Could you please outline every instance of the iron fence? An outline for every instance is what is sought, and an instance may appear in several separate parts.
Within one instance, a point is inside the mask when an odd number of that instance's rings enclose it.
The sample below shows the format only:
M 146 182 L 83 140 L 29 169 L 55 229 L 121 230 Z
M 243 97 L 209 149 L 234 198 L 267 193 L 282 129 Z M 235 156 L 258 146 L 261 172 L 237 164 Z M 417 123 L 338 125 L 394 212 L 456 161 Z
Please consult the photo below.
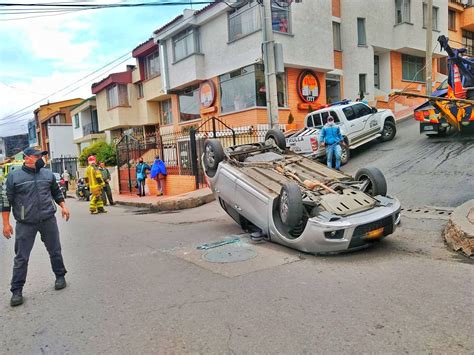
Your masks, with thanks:
M 61 174 L 67 169 L 71 177 L 77 177 L 78 165 L 78 158 L 76 157 L 62 157 L 60 158 L 56 158 L 51 160 L 50 165 L 51 165 L 51 169 L 53 172 Z

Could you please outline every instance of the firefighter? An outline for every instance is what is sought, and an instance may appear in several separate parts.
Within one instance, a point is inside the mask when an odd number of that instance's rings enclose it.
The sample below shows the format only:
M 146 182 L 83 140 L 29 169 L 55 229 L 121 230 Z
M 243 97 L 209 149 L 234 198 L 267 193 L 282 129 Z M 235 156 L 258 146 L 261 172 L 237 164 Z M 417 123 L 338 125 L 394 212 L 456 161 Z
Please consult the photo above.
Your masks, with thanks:
M 91 194 L 90 203 L 90 214 L 106 213 L 104 207 L 104 203 L 102 199 L 102 190 L 105 184 L 101 172 L 98 168 L 96 158 L 95 156 L 90 156 L 88 159 L 88 166 L 85 173 L 85 179 L 86 183 L 89 187 L 89 190 Z

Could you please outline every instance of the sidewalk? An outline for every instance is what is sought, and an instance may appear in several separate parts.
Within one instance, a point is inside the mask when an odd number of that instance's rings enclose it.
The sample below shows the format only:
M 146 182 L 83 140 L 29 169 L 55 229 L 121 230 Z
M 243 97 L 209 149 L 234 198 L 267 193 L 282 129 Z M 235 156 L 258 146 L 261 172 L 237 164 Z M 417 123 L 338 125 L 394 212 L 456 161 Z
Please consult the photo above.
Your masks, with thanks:
M 468 256 L 474 256 L 474 200 L 470 200 L 455 209 L 447 225 L 444 233 L 444 237 L 447 243 L 453 250 L 461 252 Z
M 214 197 L 210 189 L 211 188 L 204 188 L 180 195 L 170 196 L 148 196 L 140 197 L 135 194 L 126 194 L 114 195 L 114 200 L 117 204 L 131 206 L 149 208 L 154 211 L 168 211 L 185 209 L 194 208 L 205 204 L 214 201 Z

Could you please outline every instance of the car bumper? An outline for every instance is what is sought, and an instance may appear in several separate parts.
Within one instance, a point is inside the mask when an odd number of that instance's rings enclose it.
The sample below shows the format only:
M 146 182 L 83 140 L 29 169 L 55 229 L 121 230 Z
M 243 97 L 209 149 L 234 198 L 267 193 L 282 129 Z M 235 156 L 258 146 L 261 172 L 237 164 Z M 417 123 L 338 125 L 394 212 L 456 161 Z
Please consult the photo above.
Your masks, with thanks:
M 399 201 L 393 198 L 390 203 L 385 206 L 379 206 L 367 211 L 348 216 L 332 222 L 319 220 L 316 218 L 309 219 L 304 231 L 298 238 L 292 239 L 286 238 L 279 233 L 276 228 L 270 230 L 270 235 L 272 240 L 298 250 L 315 254 L 334 253 L 346 251 L 355 250 L 366 247 L 380 240 L 393 233 L 400 220 L 400 205 Z

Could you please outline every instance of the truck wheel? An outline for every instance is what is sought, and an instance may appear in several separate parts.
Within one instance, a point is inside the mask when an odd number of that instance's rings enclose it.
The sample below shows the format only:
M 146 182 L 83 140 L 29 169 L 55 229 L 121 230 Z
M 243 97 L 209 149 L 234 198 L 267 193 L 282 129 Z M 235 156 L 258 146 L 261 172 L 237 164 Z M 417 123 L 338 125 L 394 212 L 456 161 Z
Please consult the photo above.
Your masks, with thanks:
M 217 171 L 218 165 L 223 160 L 225 156 L 223 148 L 219 140 L 215 139 L 209 139 L 205 141 L 204 148 L 204 164 L 207 176 L 213 177 Z
M 278 129 L 271 129 L 269 130 L 268 130 L 265 136 L 265 141 L 272 139 L 278 147 L 282 150 L 286 150 L 286 139 L 282 131 Z
M 383 195 L 381 196 L 386 196 L 387 192 L 387 183 L 385 178 L 382 172 L 378 168 L 372 167 L 362 168 L 357 171 L 355 178 L 358 181 L 364 182 L 363 188 L 360 190 L 372 196 Z
M 381 140 L 384 142 L 392 140 L 395 137 L 396 133 L 396 128 L 395 124 L 391 121 L 386 120 L 384 123 L 384 127 L 383 127 Z
M 344 145 L 341 145 L 341 165 L 343 165 L 347 163 L 349 161 L 350 157 L 350 149 L 346 140 Z
M 292 182 L 285 182 L 282 187 L 279 198 L 278 209 L 279 214 L 282 224 L 284 225 L 288 232 L 290 232 L 299 225 L 303 217 L 303 206 L 301 190 L 297 184 Z

